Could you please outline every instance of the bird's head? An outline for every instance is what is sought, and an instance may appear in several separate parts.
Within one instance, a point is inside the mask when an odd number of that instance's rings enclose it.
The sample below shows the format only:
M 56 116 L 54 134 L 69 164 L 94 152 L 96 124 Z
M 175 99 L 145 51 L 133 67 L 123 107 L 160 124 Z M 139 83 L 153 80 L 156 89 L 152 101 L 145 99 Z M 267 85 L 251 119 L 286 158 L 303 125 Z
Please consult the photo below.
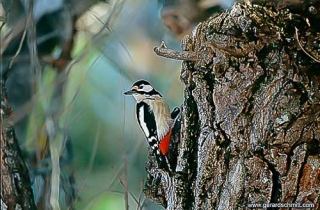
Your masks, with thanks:
M 161 98 L 162 96 L 151 84 L 151 83 L 145 80 L 138 80 L 132 85 L 131 89 L 123 93 L 126 95 L 132 95 L 136 100 L 138 102 L 149 99 L 150 100 L 156 100 L 157 98 Z

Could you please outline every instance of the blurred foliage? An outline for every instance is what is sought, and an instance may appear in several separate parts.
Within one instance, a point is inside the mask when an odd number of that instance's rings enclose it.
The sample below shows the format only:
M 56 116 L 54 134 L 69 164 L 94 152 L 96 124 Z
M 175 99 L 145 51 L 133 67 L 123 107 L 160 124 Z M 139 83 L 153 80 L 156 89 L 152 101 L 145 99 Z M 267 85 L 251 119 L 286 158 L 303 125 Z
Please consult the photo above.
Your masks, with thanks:
M 128 189 L 132 194 L 129 198 L 130 209 L 136 209 L 137 205 L 132 196 L 134 196 L 137 200 L 142 190 L 142 181 L 146 176 L 144 166 L 147 159 L 148 146 L 135 118 L 135 103 L 132 98 L 124 97 L 123 92 L 129 88 L 133 82 L 141 78 L 149 80 L 163 95 L 172 109 L 182 103 L 183 93 L 179 77 L 180 62 L 157 57 L 153 52 L 153 48 L 164 39 L 171 48 L 179 49 L 179 44 L 172 39 L 165 29 L 159 16 L 160 6 L 156 1 L 142 0 L 127 0 L 118 14 L 112 14 L 118 16 L 107 31 L 96 36 L 108 20 L 112 9 L 105 3 L 96 5 L 80 18 L 77 23 L 76 43 L 73 52 L 74 61 L 67 80 L 65 108 L 59 117 L 64 125 L 63 132 L 67 132 L 71 140 L 73 158 L 68 164 L 68 169 L 74 172 L 77 194 L 75 209 L 125 209 L 124 188 L 120 181 L 126 182 L 125 170 L 127 174 Z M 55 74 L 54 70 L 48 66 L 44 72 L 44 79 L 38 87 L 37 102 L 33 107 L 29 125 L 27 141 L 22 143 L 22 148 L 27 151 L 31 150 L 35 147 L 45 147 L 41 144 L 43 124 L 43 116 L 50 100 Z M 163 209 L 159 206 L 151 203 L 142 196 L 142 202 L 144 202 L 144 209 Z

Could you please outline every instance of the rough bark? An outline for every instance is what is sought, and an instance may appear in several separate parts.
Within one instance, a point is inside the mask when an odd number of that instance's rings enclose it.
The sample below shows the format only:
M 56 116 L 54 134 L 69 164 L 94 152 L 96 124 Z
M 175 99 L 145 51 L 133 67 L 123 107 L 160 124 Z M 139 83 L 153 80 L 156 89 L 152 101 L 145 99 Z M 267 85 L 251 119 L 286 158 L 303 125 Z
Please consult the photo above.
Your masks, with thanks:
M 1 179 L 1 203 L 0 205 L 2 210 L 27 209 L 36 209 L 31 188 L 29 173 L 25 163 L 22 157 L 22 154 L 17 141 L 14 131 L 13 126 L 4 126 L 4 124 L 10 123 L 7 121 L 11 112 L 6 96 L 4 89 L 4 85 L 1 81 L 1 151 L 0 155 L 1 171 L 0 175 Z
M 229 11 L 215 14 L 197 26 L 192 35 L 184 37 L 181 52 L 170 50 L 163 44 L 154 50 L 157 54 L 171 58 L 183 60 L 181 74 L 181 79 L 185 86 L 183 109 L 181 120 L 180 140 L 178 144 L 178 158 L 174 176 L 170 177 L 167 172 L 159 171 L 151 164 L 146 165 L 149 175 L 145 191 L 152 200 L 160 203 L 168 209 L 248 209 L 250 204 L 284 203 L 314 204 L 315 209 L 320 209 L 320 68 L 319 60 L 320 42 L 320 28 L 318 23 L 320 16 L 320 1 L 295 1 L 290 5 L 279 2 L 253 2 L 245 1 L 236 3 Z

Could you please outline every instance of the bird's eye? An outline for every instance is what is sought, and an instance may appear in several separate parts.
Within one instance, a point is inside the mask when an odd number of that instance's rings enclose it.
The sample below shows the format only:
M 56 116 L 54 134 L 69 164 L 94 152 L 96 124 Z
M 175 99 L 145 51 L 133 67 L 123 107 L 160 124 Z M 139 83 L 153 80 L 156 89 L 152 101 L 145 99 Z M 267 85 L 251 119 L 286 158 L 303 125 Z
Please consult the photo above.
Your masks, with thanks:
M 139 89 L 143 89 L 143 85 L 141 85 L 140 84 Z

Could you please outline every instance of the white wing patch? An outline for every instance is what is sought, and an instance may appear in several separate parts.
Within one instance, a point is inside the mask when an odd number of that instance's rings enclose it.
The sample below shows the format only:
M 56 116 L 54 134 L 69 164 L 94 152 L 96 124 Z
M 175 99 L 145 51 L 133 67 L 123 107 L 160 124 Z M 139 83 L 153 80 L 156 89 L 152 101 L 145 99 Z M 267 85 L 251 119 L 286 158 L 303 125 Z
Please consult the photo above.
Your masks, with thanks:
M 149 137 L 150 134 L 144 119 L 144 107 L 142 106 L 138 109 L 140 109 L 139 112 L 139 119 L 141 127 L 147 138 L 148 137 Z

